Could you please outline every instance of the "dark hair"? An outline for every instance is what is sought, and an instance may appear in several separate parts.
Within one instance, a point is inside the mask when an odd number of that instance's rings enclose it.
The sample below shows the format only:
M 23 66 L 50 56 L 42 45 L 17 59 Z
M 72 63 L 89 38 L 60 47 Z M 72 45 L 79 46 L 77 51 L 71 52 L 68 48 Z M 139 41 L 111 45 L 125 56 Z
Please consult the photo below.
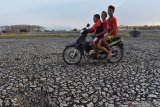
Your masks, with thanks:
M 108 9 L 112 9 L 114 13 L 115 10 L 115 7 L 112 5 L 111 4 L 108 8 Z
M 98 19 L 100 19 L 100 15 L 99 14 L 95 14 L 94 17 Z
M 102 11 L 102 13 L 104 13 L 107 17 L 107 12 L 106 11 Z

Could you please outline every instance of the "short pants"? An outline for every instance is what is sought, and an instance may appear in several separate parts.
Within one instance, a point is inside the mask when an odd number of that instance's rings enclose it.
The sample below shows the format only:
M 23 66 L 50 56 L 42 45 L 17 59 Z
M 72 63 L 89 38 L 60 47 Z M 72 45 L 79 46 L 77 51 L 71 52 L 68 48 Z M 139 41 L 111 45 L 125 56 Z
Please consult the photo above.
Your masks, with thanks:
M 97 44 L 101 39 L 102 38 L 104 37 L 102 36 L 97 36 L 99 37 L 95 37 L 92 43 L 96 45 L 97 45 Z

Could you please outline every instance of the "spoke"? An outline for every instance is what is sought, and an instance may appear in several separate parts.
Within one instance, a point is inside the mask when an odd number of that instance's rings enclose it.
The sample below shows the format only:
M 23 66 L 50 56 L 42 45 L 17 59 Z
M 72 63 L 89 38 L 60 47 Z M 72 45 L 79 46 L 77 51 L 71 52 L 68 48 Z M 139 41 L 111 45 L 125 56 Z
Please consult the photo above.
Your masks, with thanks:
M 68 48 L 65 53 L 65 58 L 67 62 L 72 63 L 76 63 L 80 60 L 81 56 L 81 54 L 78 50 L 73 47 L 72 48 Z
M 110 60 L 110 61 L 114 62 L 118 61 L 121 57 L 122 54 L 120 48 L 116 46 L 114 46 L 113 48 L 112 46 L 112 51 L 114 55 L 112 57 Z

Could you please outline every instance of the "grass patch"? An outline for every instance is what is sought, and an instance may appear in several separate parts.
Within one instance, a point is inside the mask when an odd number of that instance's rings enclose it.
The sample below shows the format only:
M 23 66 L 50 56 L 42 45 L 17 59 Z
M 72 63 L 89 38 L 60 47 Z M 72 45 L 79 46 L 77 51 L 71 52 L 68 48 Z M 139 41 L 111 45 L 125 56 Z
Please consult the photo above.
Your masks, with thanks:
M 117 35 L 120 37 L 129 37 L 129 35 Z
M 39 35 L 32 35 L 32 37 L 58 37 L 62 38 L 73 37 L 78 37 L 80 35 L 74 35 L 76 34 L 71 35 L 73 34 L 69 35 L 70 34 L 66 35 L 68 34 L 49 34 L 51 35 L 45 34 L 41 34 Z
M 3 38 L 23 38 L 33 36 L 29 34 L 19 34 L 13 33 L 11 34 L 1 34 L 0 37 Z
M 32 37 L 30 38 L 39 37 L 51 37 L 64 38 L 77 37 L 81 35 L 79 34 L 66 34 L 68 33 L 64 34 L 42 34 L 44 33 L 40 34 L 33 34 L 19 33 L 10 33 L 8 34 L 2 34 L 1 33 L 0 38 L 28 38 Z M 143 35 L 140 37 L 149 38 L 160 38 L 160 35 Z M 123 37 L 129 37 L 129 35 L 120 35 L 122 34 L 118 35 L 118 36 Z M 89 34 L 88 37 L 90 36 Z
M 142 37 L 147 38 L 160 38 L 160 35 L 142 35 Z
M 2 34 L 1 33 L 0 38 L 25 38 L 34 37 L 32 38 L 37 37 L 63 37 L 61 38 L 70 37 L 77 37 L 80 35 L 78 34 L 26 34 L 16 33 L 18 34 L 14 33 L 10 33 L 12 34 Z

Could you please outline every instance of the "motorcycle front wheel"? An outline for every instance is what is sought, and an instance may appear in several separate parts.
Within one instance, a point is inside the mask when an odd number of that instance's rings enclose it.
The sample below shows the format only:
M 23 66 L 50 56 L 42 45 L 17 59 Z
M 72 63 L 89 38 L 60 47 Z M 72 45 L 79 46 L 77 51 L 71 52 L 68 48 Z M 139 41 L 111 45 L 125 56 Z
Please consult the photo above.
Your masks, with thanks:
M 79 64 L 82 58 L 82 54 L 81 54 L 80 50 L 79 50 L 74 47 L 67 47 L 63 50 L 62 57 L 63 55 L 63 59 L 67 64 L 72 65 Z

